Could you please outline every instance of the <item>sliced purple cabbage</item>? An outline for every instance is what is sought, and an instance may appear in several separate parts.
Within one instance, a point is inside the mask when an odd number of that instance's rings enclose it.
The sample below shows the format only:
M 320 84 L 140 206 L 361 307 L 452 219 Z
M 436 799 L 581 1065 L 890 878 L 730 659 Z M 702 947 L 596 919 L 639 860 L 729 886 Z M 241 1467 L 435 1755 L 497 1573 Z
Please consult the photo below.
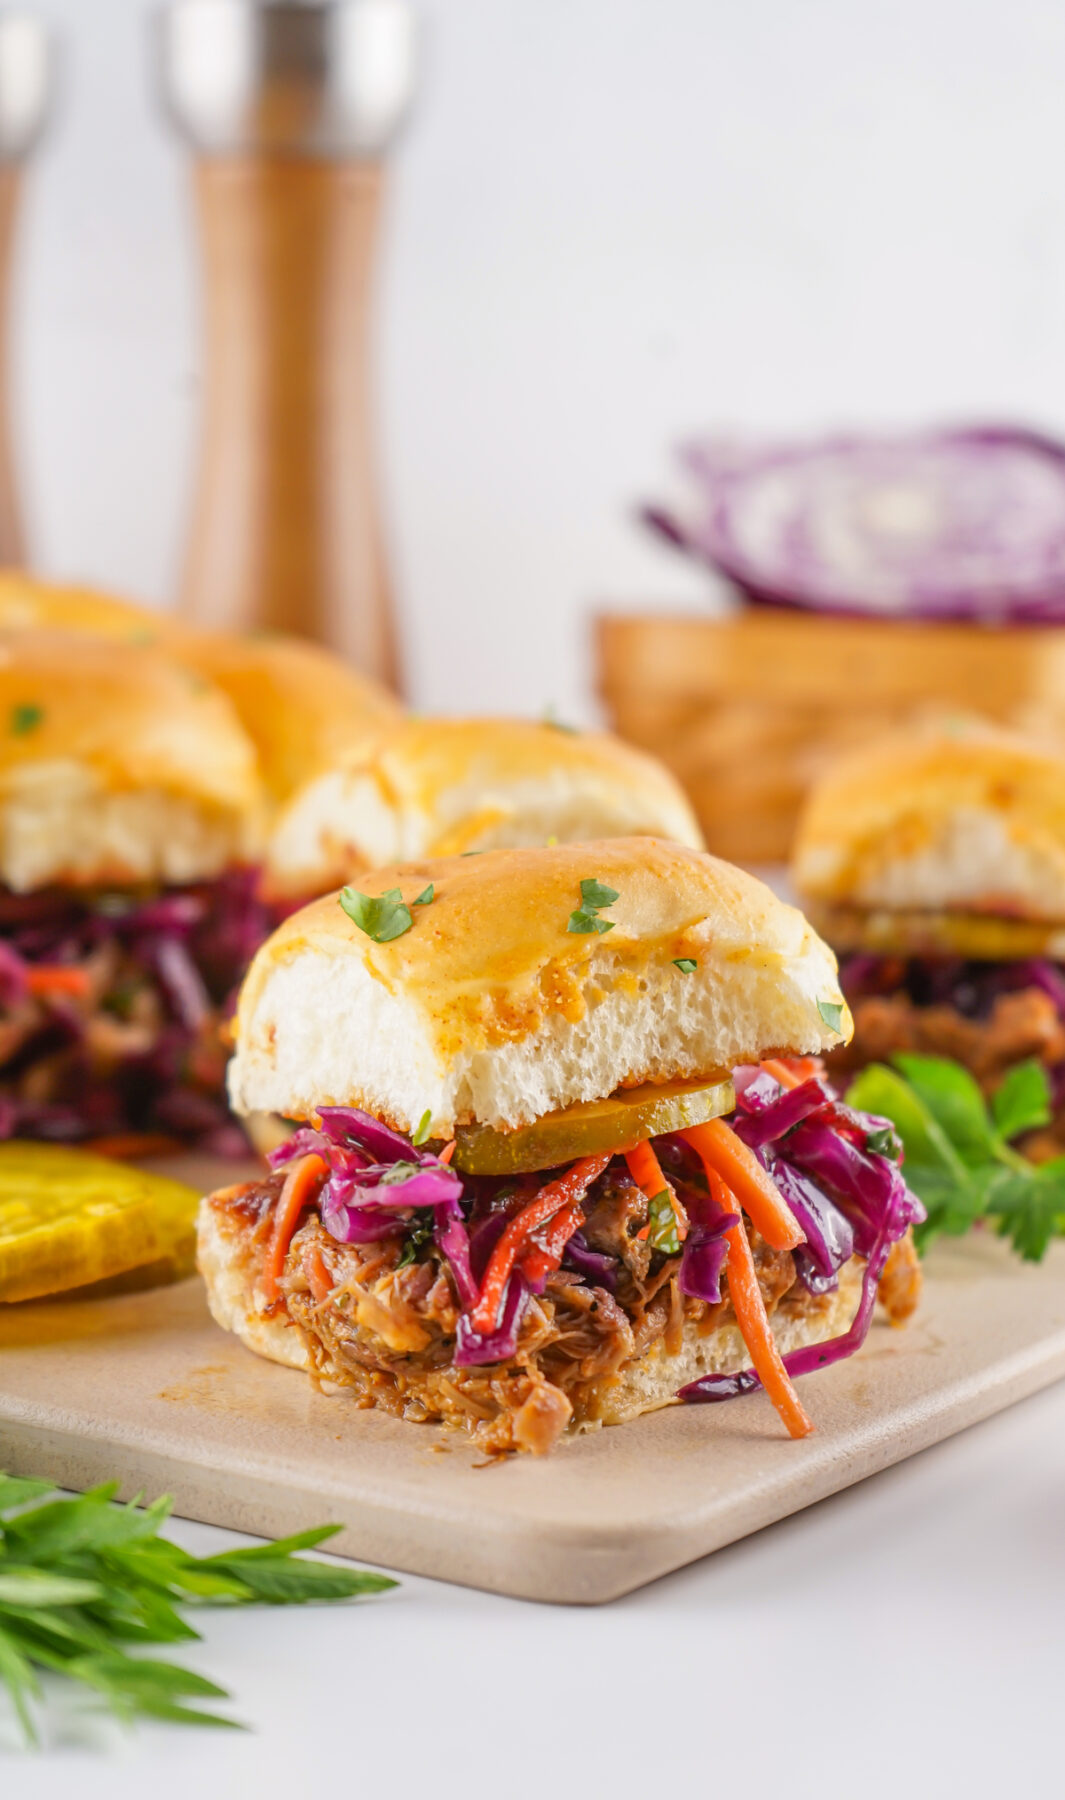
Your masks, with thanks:
M 679 1191 L 689 1218 L 689 1229 L 683 1244 L 678 1282 L 681 1292 L 715 1306 L 721 1302 L 721 1277 L 727 1259 L 728 1247 L 725 1234 L 740 1222 L 739 1214 L 726 1211 L 708 1194 L 687 1184 Z
M 383 1164 L 409 1159 L 412 1147 L 408 1139 L 384 1125 L 369 1114 L 354 1107 L 329 1106 L 318 1109 L 322 1132 L 331 1140 L 344 1144 L 352 1140 Z
M 480 1293 L 472 1272 L 469 1238 L 459 1199 L 455 1196 L 438 1203 L 434 1210 L 434 1235 L 437 1246 L 448 1261 L 462 1308 L 467 1311 L 474 1306 Z
M 580 1231 L 575 1231 L 567 1242 L 563 1256 L 563 1266 L 582 1275 L 593 1284 L 604 1288 L 612 1294 L 616 1291 L 618 1276 L 618 1263 L 616 1258 L 606 1253 L 597 1251 L 590 1247 Z
M 805 1233 L 806 1243 L 793 1253 L 797 1272 L 809 1291 L 816 1293 L 831 1292 L 838 1286 L 838 1272 L 855 1251 L 854 1230 L 846 1215 L 824 1195 L 814 1182 L 784 1160 L 776 1159 L 770 1169 L 775 1183 Z
M 844 959 L 840 972 L 841 985 L 849 998 L 901 992 L 917 1006 L 949 1005 L 968 1018 L 987 1018 L 1000 995 L 1034 988 L 1047 995 L 1061 1018 L 1065 1019 L 1065 969 L 1046 958 L 1015 959 L 1003 962 L 981 962 L 946 956 L 918 956 L 907 958 L 864 953 Z
M 694 555 L 734 584 L 747 601 L 821 611 L 901 617 L 964 619 L 986 622 L 1065 622 L 1065 444 L 1032 430 L 994 425 L 887 436 L 848 434 L 805 443 L 732 443 L 714 440 L 688 446 L 682 457 L 699 490 L 699 503 L 689 519 L 652 507 L 644 511 L 645 521 L 672 544 Z
M 323 1227 L 339 1242 L 361 1244 L 376 1242 L 391 1236 L 404 1235 L 410 1221 L 402 1214 L 348 1204 L 337 1199 L 331 1192 L 328 1182 L 320 1194 L 318 1202 Z
M 508 1360 L 516 1354 L 518 1336 L 528 1303 L 529 1296 L 523 1277 L 516 1270 L 511 1276 L 504 1296 L 496 1326 L 491 1333 L 479 1333 L 473 1328 L 465 1314 L 460 1315 L 456 1331 L 455 1366 L 468 1367 Z

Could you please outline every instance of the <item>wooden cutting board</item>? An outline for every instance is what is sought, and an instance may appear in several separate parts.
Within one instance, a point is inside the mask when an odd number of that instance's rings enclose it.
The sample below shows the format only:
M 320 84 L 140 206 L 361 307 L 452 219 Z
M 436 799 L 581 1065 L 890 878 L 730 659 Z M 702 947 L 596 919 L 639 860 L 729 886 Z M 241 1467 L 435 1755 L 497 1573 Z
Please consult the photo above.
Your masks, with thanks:
M 392 1567 L 537 1600 L 590 1603 L 609 1600 L 806 1506 L 970 1425 L 1065 1374 L 1065 1245 L 1056 1245 L 1041 1268 L 1018 1264 L 997 1241 L 976 1235 L 932 1251 L 923 1309 L 907 1329 L 876 1325 L 861 1356 L 800 1383 L 817 1433 L 799 1444 L 788 1441 L 762 1394 L 711 1407 L 673 1407 L 631 1424 L 577 1438 L 546 1459 L 515 1458 L 488 1466 L 452 1431 L 396 1421 L 315 1392 L 306 1376 L 260 1361 L 211 1322 L 198 1281 L 121 1298 L 0 1306 L 0 1469 L 47 1476 L 73 1489 L 119 1475 L 126 1493 L 170 1491 L 180 1515 L 271 1536 L 332 1520 L 343 1524 L 339 1552 Z

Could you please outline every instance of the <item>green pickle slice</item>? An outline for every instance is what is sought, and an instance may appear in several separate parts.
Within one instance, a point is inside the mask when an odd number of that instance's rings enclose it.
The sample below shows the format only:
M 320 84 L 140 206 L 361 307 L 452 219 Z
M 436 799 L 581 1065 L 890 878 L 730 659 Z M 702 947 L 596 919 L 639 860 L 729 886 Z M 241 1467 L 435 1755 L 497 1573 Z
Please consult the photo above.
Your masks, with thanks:
M 732 1111 L 736 1101 L 731 1077 L 723 1074 L 715 1078 L 645 1085 L 548 1114 L 528 1125 L 505 1133 L 480 1124 L 457 1128 L 453 1166 L 465 1174 L 502 1176 L 536 1172 L 606 1151 L 624 1151 L 649 1138 L 691 1127 Z

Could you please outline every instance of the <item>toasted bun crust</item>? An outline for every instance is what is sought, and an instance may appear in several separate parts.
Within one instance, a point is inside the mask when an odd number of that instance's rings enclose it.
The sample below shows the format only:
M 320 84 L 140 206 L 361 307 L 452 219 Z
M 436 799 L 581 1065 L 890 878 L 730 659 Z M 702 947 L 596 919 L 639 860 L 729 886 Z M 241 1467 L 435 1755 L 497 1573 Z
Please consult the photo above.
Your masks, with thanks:
M 793 881 L 802 899 L 837 907 L 904 911 L 973 913 L 1044 922 L 1065 922 L 1065 755 L 978 721 L 889 735 L 839 761 L 812 792 L 799 823 L 793 854 Z
M 400 704 L 391 693 L 321 646 L 301 638 L 280 634 L 202 633 L 185 637 L 177 654 L 227 693 L 259 754 L 261 771 L 270 800 L 277 805 L 287 800 L 298 788 L 345 757 L 360 755 L 384 730 L 401 716 Z
M 143 645 L 168 642 L 176 635 L 177 627 L 169 616 L 92 589 L 46 582 L 15 569 L 0 569 L 0 632 L 52 630 L 70 631 Z
M 20 892 L 50 883 L 129 883 L 156 880 L 180 882 L 211 877 L 257 849 L 259 791 L 254 751 L 226 698 L 154 648 L 96 638 L 27 631 L 0 635 L 0 879 Z
M 705 853 L 647 837 L 509 850 L 377 870 L 360 884 L 372 896 L 398 887 L 412 912 L 412 928 L 380 945 L 358 928 L 331 894 L 291 916 L 258 952 L 242 990 L 229 1088 L 235 1109 L 306 1117 L 324 1103 L 357 1104 L 409 1131 L 429 1109 L 433 1133 L 446 1136 L 459 1122 L 513 1128 L 561 1106 L 602 1097 L 625 1085 L 707 1075 L 774 1051 L 815 1054 L 839 1044 L 851 1032 L 832 954 L 801 917 L 755 878 Z M 588 877 L 619 893 L 603 911 L 606 933 L 568 931 Z M 818 1002 L 842 1008 L 838 1031 L 827 1025 Z M 413 904 L 431 882 L 435 897 L 426 905 Z M 679 957 L 697 961 L 691 974 L 674 966 Z
M 469 851 L 632 835 L 652 835 L 702 848 L 702 839 L 693 812 L 675 779 L 655 760 L 608 735 L 564 730 L 549 724 L 507 719 L 408 719 L 391 731 L 368 753 L 344 759 L 297 793 L 276 824 L 267 858 L 267 875 L 275 892 L 306 895 L 335 887 L 363 869 L 424 857 L 441 857 Z
M 659 1341 L 650 1352 L 630 1362 L 615 1376 L 596 1385 L 589 1394 L 575 1423 L 619 1424 L 672 1403 L 679 1387 L 706 1374 L 734 1371 L 749 1365 L 749 1355 L 735 1323 L 704 1334 L 698 1322 L 686 1321 L 680 1350 L 670 1355 Z M 285 1366 L 310 1371 L 312 1363 L 301 1329 L 283 1315 L 263 1313 L 236 1235 L 223 1233 L 209 1204 L 204 1202 L 199 1216 L 197 1257 L 212 1315 L 222 1328 L 233 1333 L 253 1352 Z M 801 1315 L 779 1312 L 773 1315 L 773 1335 L 781 1354 L 843 1334 L 851 1324 L 860 1298 L 862 1263 L 853 1258 L 841 1271 L 839 1288 L 821 1313 Z

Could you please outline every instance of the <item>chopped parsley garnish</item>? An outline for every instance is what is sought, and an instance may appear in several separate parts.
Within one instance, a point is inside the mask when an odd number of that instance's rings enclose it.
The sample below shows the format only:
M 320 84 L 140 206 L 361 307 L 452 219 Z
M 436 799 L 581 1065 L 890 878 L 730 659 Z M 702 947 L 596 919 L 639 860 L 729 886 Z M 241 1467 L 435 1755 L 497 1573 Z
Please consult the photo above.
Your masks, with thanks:
M 651 1198 L 648 1203 L 649 1227 L 646 1241 L 651 1249 L 670 1256 L 679 1255 L 681 1247 L 676 1217 L 670 1192 L 664 1188 L 659 1194 Z
M 395 940 L 411 929 L 413 922 L 411 909 L 403 902 L 400 888 L 391 889 L 378 897 L 369 896 L 347 885 L 340 891 L 339 904 L 355 925 L 375 942 L 381 944 Z
M 431 1122 L 431 1109 L 427 1108 L 421 1117 L 411 1136 L 411 1142 L 416 1148 L 422 1145 L 429 1139 Z
M 1013 1066 L 987 1103 L 973 1076 L 961 1065 L 944 1058 L 902 1053 L 893 1058 L 894 1066 L 872 1063 L 857 1076 L 846 1097 L 850 1106 L 891 1120 L 905 1149 L 904 1172 L 907 1183 L 926 1205 L 928 1220 L 915 1228 L 915 1240 L 923 1251 L 938 1235 L 961 1236 L 979 1219 L 989 1220 L 1024 1260 L 1041 1261 L 1052 1237 L 1065 1233 L 1065 1155 L 1035 1165 L 1013 1146 L 1013 1140 L 1048 1124 L 1051 1116 L 1051 1089 L 1043 1066 L 1033 1059 Z M 875 1132 L 866 1137 L 867 1148 L 881 1149 Z
M 431 1210 L 427 1210 L 426 1214 L 416 1220 L 406 1234 L 401 1254 L 396 1267 L 401 1269 L 417 1261 L 421 1251 L 433 1238 L 434 1228 Z
M 15 736 L 23 736 L 32 732 L 40 726 L 44 718 L 44 708 L 37 703 L 18 703 L 11 707 L 10 720 L 10 729 Z
M 566 931 L 574 934 L 605 933 L 614 928 L 614 921 L 601 920 L 598 916 L 600 910 L 613 904 L 620 897 L 618 891 L 606 886 L 593 877 L 583 879 L 580 884 L 581 905 L 570 914 Z
M 578 735 L 578 728 L 563 721 L 558 717 L 553 705 L 549 705 L 545 708 L 541 723 L 546 727 L 568 735 Z
M 390 1186 L 404 1183 L 420 1173 L 420 1165 L 416 1163 L 407 1161 L 397 1161 L 386 1169 L 381 1175 L 377 1186 Z
M 842 1034 L 843 1005 L 839 1003 L 819 999 L 817 1003 L 819 1015 L 826 1026 L 832 1031 Z
M 679 971 L 687 975 L 696 971 L 698 966 L 697 962 L 694 958 L 681 958 L 673 959 L 674 965 Z
M 413 901 L 412 905 L 427 905 L 433 901 L 435 892 L 434 884 L 430 883 Z

